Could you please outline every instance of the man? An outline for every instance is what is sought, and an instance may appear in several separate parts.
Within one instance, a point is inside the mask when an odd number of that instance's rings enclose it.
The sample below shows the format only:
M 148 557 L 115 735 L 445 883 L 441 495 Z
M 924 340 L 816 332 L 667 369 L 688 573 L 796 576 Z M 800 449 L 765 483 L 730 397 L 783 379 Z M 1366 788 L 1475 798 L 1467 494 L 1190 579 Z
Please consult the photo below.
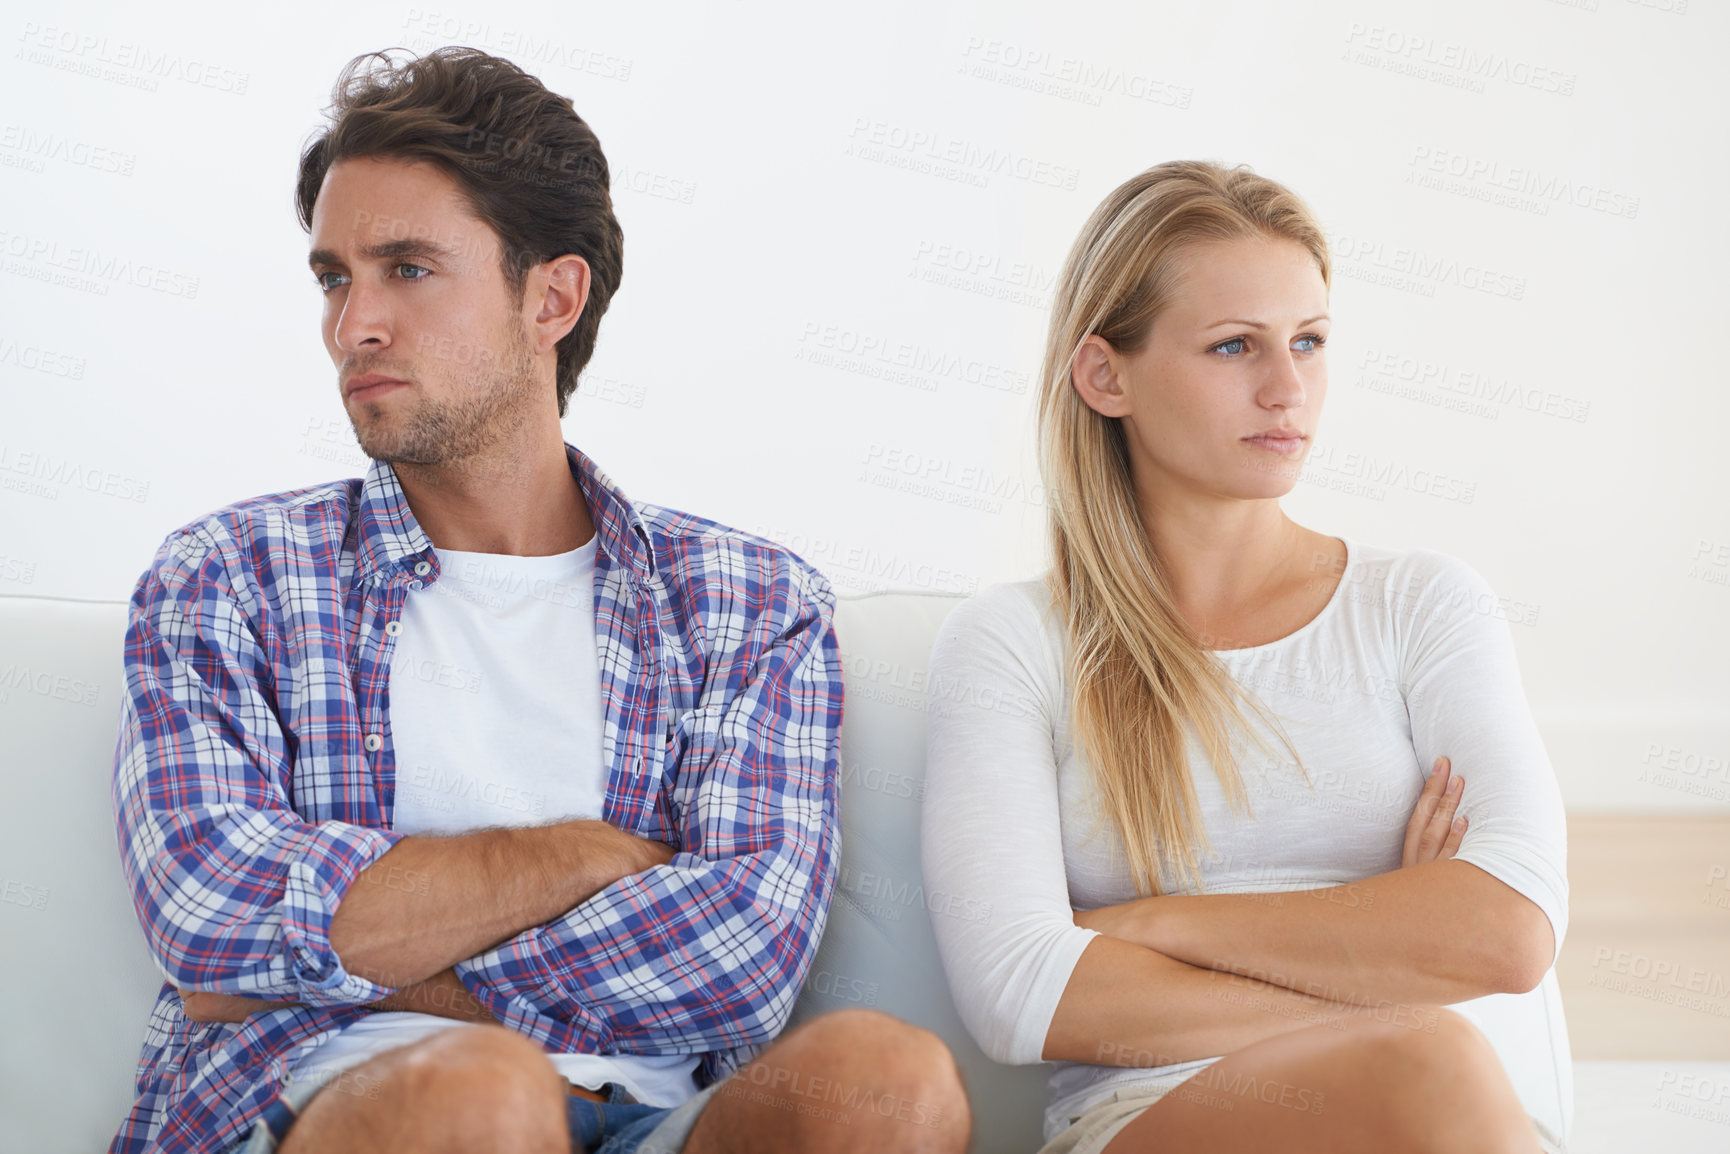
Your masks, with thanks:
M 693 516 L 628 501 L 588 457 L 563 441 L 559 422 L 620 277 L 622 244 L 599 143 L 569 104 L 510 63 L 471 49 L 445 49 L 381 70 L 345 69 L 329 128 L 302 155 L 297 200 L 347 413 L 372 464 L 363 478 L 241 501 L 171 533 L 133 592 L 115 793 L 123 865 L 152 952 L 168 977 L 149 1022 L 134 1104 L 113 1151 L 498 1151 L 963 1150 L 968 1112 L 952 1059 L 936 1037 L 871 1011 L 826 1014 L 779 1039 L 818 942 L 838 869 L 837 761 L 841 690 L 830 590 L 821 575 L 773 544 Z

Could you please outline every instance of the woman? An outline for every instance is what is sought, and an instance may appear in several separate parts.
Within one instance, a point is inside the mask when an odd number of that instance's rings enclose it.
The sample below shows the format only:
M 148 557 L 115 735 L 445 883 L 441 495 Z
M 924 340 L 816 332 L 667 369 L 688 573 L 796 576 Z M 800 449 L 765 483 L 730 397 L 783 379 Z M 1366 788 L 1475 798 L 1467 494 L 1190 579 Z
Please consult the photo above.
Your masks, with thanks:
M 1317 428 L 1326 382 L 1330 262 L 1324 234 L 1301 199 L 1248 169 L 1179 161 L 1153 167 L 1115 190 L 1089 219 L 1060 274 L 1044 360 L 1039 426 L 1053 562 L 1045 579 L 991 587 L 950 614 L 932 654 L 923 850 L 926 886 L 990 904 L 991 919 L 932 918 L 958 1011 L 983 1050 L 1002 1063 L 1055 1062 L 1042 1154 L 1162 1151 L 1531 1151 L 1560 1149 L 1571 1113 L 1571 1066 L 1551 969 L 1566 928 L 1565 822 L 1554 775 L 1524 700 L 1510 637 L 1488 584 L 1467 564 L 1435 550 L 1386 548 L 1301 527 L 1280 511 Z

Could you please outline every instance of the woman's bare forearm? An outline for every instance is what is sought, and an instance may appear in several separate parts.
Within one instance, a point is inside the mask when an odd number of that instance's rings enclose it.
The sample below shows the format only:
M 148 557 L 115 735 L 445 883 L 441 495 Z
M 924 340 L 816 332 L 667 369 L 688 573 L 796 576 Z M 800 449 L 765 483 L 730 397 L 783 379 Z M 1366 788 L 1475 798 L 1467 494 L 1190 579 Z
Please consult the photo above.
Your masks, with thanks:
M 1528 899 L 1475 865 L 1449 859 L 1426 862 L 1339 886 L 1275 893 L 1161 896 L 1077 914 L 1077 923 L 1196 966 L 1239 973 L 1339 1002 L 1404 1002 L 1446 1005 L 1497 992 L 1522 992 L 1536 985 L 1554 957 L 1554 937 L 1546 915 Z
M 1303 994 L 1275 984 L 1192 965 L 1114 937 L 1100 936 L 1089 943 L 1074 968 L 1047 1033 L 1043 1058 L 1106 1065 L 1148 1067 L 1223 1055 L 1267 1038 L 1316 1025 L 1339 1027 L 1349 1018 L 1368 1015 L 1413 1029 L 1435 1029 L 1438 1008 L 1433 1005 L 1391 1002 L 1354 1006 Z

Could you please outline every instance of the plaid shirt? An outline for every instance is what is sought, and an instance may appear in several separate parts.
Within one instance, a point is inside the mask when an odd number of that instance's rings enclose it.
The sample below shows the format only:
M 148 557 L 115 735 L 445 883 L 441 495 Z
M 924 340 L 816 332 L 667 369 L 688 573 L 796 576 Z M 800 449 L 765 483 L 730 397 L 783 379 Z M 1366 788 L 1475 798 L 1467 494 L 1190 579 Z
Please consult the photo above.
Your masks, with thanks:
M 126 682 L 113 792 L 123 868 L 151 953 L 167 977 L 149 1021 L 136 1078 L 137 1099 L 110 1151 L 215 1151 L 238 1139 L 276 1094 L 287 1065 L 392 991 L 345 970 L 328 942 L 332 915 L 356 876 L 404 836 L 393 830 L 394 764 L 387 697 L 394 633 L 407 593 L 439 579 L 439 561 L 389 465 L 374 461 L 365 477 L 256 498 L 217 511 L 170 534 L 132 593 L 125 649 Z M 671 863 L 623 878 L 563 915 L 455 966 L 464 983 L 498 1019 L 554 1052 L 700 1054 L 699 1082 L 707 1086 L 751 1058 L 785 1026 L 821 935 L 839 863 L 838 779 L 841 673 L 827 580 L 782 547 L 693 516 L 629 502 L 584 454 L 565 446 L 598 533 L 594 593 L 608 780 L 603 819 L 677 848 Z M 193 1022 L 184 1016 L 176 987 L 300 1003 L 235 1024 Z

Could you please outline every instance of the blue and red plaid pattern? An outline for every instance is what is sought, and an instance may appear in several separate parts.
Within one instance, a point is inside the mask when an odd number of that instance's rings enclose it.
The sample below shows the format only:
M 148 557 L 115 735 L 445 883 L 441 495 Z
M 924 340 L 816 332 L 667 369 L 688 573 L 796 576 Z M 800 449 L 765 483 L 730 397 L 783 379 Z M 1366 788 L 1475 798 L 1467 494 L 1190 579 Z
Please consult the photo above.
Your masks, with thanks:
M 239 502 L 170 533 L 132 593 L 125 648 L 126 682 L 113 788 L 122 865 L 152 955 L 167 978 L 152 1012 L 137 1072 L 137 1100 L 110 1147 L 112 1152 L 212 1151 L 237 1139 L 274 1098 L 288 1064 L 392 990 L 345 971 L 328 943 L 331 918 L 349 885 L 402 836 L 391 829 L 395 769 L 387 705 L 393 637 L 383 627 L 398 618 L 408 592 L 439 579 L 439 561 L 389 465 L 374 461 L 365 476 Z M 554 1052 L 702 1054 L 698 1081 L 707 1086 L 751 1058 L 784 1027 L 821 935 L 839 864 L 838 769 L 842 692 L 831 589 L 822 575 L 780 546 L 694 516 L 628 501 L 584 453 L 565 448 L 597 529 L 595 608 L 609 782 L 603 819 L 678 849 L 671 863 L 623 879 L 558 918 L 457 965 L 462 981 L 500 1020 Z M 235 1024 L 191 1022 L 183 1015 L 176 987 L 300 1003 Z

